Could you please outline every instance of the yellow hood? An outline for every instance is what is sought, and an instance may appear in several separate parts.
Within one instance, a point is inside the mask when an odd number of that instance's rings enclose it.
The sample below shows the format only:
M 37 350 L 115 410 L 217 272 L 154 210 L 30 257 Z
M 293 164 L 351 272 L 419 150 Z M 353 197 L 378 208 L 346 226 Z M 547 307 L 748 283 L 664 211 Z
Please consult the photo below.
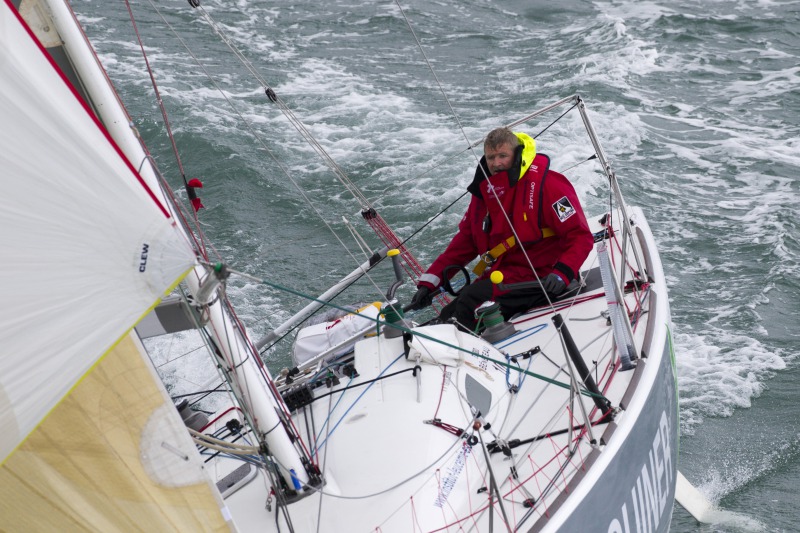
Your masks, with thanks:
M 525 133 L 518 132 L 514 132 L 523 147 L 519 179 L 526 173 L 532 162 L 536 154 L 536 144 L 534 139 Z

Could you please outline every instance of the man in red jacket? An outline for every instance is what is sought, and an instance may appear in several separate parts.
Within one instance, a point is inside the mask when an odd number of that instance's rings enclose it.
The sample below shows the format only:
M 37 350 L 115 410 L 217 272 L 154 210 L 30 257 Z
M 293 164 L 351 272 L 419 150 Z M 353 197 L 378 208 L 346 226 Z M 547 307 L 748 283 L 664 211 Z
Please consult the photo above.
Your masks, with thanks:
M 454 317 L 464 328 L 475 329 L 474 309 L 484 302 L 492 299 L 498 303 L 505 318 L 547 302 L 546 292 L 551 299 L 561 294 L 576 276 L 593 245 L 593 237 L 574 189 L 565 176 L 549 169 L 549 157 L 536 153 L 535 141 L 527 134 L 511 132 L 508 128 L 498 128 L 489 133 L 484 142 L 484 157 L 477 168 L 474 180 L 467 188 L 472 195 L 471 201 L 455 235 L 446 249 L 420 278 L 410 308 L 419 309 L 429 305 L 441 284 L 444 270 L 451 265 L 464 266 L 478 256 L 482 258 L 474 270 L 478 278 L 462 290 L 458 297 L 440 312 L 440 322 Z M 502 272 L 505 291 L 490 283 L 489 275 L 495 271 Z M 514 284 L 529 284 L 539 278 L 539 286 L 514 288 Z

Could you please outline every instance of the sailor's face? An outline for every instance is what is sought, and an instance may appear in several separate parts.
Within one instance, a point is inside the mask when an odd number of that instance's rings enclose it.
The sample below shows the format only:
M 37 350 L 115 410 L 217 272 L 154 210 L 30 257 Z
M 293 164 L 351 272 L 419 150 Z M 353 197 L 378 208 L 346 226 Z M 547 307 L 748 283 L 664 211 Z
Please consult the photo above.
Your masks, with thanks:
M 484 153 L 490 173 L 493 175 L 499 172 L 509 170 L 513 162 L 514 152 L 515 147 L 514 147 L 509 144 L 504 144 L 494 148 L 486 147 L 484 149 Z

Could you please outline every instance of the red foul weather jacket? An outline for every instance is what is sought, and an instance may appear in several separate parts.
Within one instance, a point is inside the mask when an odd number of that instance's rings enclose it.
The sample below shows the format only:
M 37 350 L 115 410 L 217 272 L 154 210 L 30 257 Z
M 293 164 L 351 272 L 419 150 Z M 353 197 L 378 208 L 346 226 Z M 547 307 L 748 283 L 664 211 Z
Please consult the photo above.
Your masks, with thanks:
M 472 194 L 471 201 L 455 235 L 446 249 L 420 278 L 417 285 L 433 289 L 441 285 L 443 269 L 451 264 L 463 266 L 513 236 L 499 203 L 511 219 L 522 245 L 517 242 L 498 257 L 495 262 L 480 275 L 479 280 L 488 277 L 493 270 L 502 272 L 505 284 L 536 280 L 524 255 L 525 251 L 540 279 L 555 271 L 567 285 L 573 280 L 593 246 L 594 239 L 574 189 L 565 176 L 548 168 L 550 160 L 545 154 L 537 154 L 515 184 L 510 182 L 508 174 L 515 175 L 519 168 L 500 172 L 487 178 L 479 167 L 475 181 L 467 188 Z M 494 295 L 501 293 L 495 284 Z

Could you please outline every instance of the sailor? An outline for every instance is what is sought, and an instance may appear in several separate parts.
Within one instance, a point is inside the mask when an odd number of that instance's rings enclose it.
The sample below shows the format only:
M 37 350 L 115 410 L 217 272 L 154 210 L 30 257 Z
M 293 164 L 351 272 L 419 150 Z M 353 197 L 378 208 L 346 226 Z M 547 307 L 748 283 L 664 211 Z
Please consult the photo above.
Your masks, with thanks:
M 419 279 L 409 309 L 420 309 L 429 305 L 442 284 L 443 275 L 453 276 L 458 269 L 446 268 L 452 265 L 463 267 L 477 257 L 482 256 L 474 270 L 478 278 L 462 289 L 457 298 L 442 309 L 438 321 L 445 322 L 453 318 L 463 327 L 475 330 L 474 310 L 485 301 L 493 300 L 499 304 L 504 318 L 546 303 L 545 290 L 551 299 L 563 293 L 576 276 L 593 245 L 593 237 L 575 191 L 565 176 L 549 168 L 550 161 L 547 155 L 536 153 L 535 141 L 526 134 L 513 132 L 506 128 L 497 128 L 489 133 L 484 142 L 484 156 L 477 167 L 474 179 L 467 189 L 473 196 L 455 235 L 445 250 Z M 503 272 L 503 289 L 492 283 L 488 276 L 495 271 Z M 515 289 L 514 284 L 524 285 Z

